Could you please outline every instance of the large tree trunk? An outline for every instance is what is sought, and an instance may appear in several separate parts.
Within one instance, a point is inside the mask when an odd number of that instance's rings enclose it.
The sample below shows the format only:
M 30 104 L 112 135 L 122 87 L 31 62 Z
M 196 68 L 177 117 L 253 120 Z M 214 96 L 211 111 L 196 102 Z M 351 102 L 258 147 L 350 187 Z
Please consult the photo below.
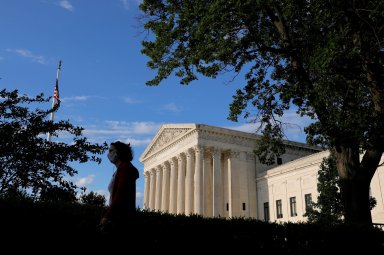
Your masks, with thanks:
M 341 190 L 344 206 L 344 215 L 346 223 L 361 226 L 372 226 L 372 220 L 370 208 L 370 196 L 369 192 L 371 180 L 376 169 L 381 156 L 380 153 L 366 152 L 362 161 L 360 161 L 359 149 L 340 147 L 336 150 L 337 168 L 340 179 Z

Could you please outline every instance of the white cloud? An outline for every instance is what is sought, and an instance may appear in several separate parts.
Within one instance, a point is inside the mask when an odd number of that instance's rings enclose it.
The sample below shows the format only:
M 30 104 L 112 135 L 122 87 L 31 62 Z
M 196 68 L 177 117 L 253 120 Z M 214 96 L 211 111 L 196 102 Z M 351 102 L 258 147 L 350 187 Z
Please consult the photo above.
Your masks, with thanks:
M 31 61 L 36 62 L 42 64 L 46 64 L 47 62 L 43 56 L 39 56 L 34 54 L 30 51 L 26 49 L 7 49 L 8 52 L 12 52 L 17 54 L 25 58 L 31 59 Z
M 137 104 L 141 102 L 142 101 L 129 97 L 124 97 L 123 99 L 125 103 L 132 104 Z
M 300 117 L 296 112 L 296 110 L 292 109 L 286 112 L 280 119 L 284 124 L 284 132 L 287 139 L 292 141 L 305 142 L 305 138 L 304 127 L 308 126 L 308 125 L 314 121 L 307 117 Z M 240 131 L 251 133 L 255 133 L 259 127 L 260 123 L 247 123 L 239 126 L 227 127 L 227 128 Z
M 251 133 L 255 133 L 256 129 L 258 128 L 258 124 L 252 123 L 245 123 L 247 124 L 243 124 L 239 126 L 230 127 L 226 127 L 226 128 L 239 131 Z
M 161 124 L 159 124 L 152 122 L 135 122 L 115 121 L 106 121 L 107 127 L 108 125 L 108 130 L 109 130 L 114 133 L 119 132 L 123 134 L 152 134 L 158 130 Z
M 152 139 L 151 138 L 141 139 L 130 138 L 125 141 L 126 143 L 130 143 L 133 146 L 143 146 L 148 145 L 151 141 Z
M 143 146 L 149 144 L 153 136 L 158 130 L 161 124 L 156 123 L 152 122 L 135 122 L 113 121 L 107 121 L 101 124 L 89 125 L 83 126 L 84 129 L 83 134 L 87 137 L 89 141 L 95 141 L 99 142 L 120 140 L 125 142 L 129 142 L 135 146 Z
M 78 186 L 83 187 L 87 185 L 92 183 L 95 177 L 95 176 L 96 175 L 93 174 L 89 175 L 85 177 L 79 179 L 75 184 Z
M 59 6 L 69 11 L 74 11 L 74 8 L 72 4 L 67 0 L 62 0 L 59 2 Z
M 126 10 L 129 10 L 130 9 L 129 2 L 131 1 L 127 0 L 121 0 L 119 1 L 123 4 L 123 8 Z
M 165 105 L 164 104 L 163 109 L 164 109 L 168 111 L 169 111 L 173 112 L 178 113 L 182 111 L 183 110 L 174 103 L 170 103 Z
M 82 101 L 85 101 L 89 99 L 89 96 L 74 96 L 72 97 L 67 97 L 61 98 L 61 101 L 64 102 Z
M 144 194 L 141 192 L 136 192 L 136 206 L 140 208 L 142 208 L 144 200 Z

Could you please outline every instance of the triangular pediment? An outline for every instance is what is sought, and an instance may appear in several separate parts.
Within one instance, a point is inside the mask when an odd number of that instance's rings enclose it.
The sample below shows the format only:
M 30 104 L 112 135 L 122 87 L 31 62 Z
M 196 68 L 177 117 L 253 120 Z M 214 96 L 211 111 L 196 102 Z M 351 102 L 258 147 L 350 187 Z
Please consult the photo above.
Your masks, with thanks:
M 184 135 L 197 127 L 193 124 L 168 124 L 162 126 L 152 141 L 142 155 L 141 158 L 142 159 L 146 158 L 151 155 L 154 154 Z

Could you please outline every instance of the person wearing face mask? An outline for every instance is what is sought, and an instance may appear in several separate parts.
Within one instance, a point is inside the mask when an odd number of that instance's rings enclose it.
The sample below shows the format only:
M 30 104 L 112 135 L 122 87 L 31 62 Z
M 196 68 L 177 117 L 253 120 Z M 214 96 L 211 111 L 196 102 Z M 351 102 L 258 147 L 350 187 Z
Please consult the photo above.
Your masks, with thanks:
M 102 216 L 99 226 L 101 230 L 108 228 L 119 229 L 124 228 L 125 224 L 134 218 L 136 213 L 136 181 L 139 177 L 139 173 L 136 167 L 131 162 L 133 158 L 133 152 L 131 146 L 119 141 L 111 143 L 108 153 L 108 158 L 112 164 L 116 165 L 116 170 L 112 177 L 108 187 L 110 195 L 109 204 Z

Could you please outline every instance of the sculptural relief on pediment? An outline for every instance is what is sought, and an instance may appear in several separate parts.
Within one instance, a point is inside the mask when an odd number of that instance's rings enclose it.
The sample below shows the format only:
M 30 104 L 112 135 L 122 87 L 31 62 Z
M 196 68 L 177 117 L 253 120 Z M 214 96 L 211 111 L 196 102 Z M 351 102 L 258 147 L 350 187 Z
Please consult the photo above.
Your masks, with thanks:
M 169 144 L 173 141 L 187 133 L 187 132 L 191 130 L 190 128 L 166 128 L 168 129 L 164 129 L 162 133 L 158 136 L 153 144 L 146 154 L 146 156 L 162 149 L 165 145 Z

